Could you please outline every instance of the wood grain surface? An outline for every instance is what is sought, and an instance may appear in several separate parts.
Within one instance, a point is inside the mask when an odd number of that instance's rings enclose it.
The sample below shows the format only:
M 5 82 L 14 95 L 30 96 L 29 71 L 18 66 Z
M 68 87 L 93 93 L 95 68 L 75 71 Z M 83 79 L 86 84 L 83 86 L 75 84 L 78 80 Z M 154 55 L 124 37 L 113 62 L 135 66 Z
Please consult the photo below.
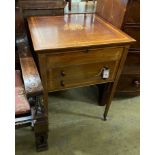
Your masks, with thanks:
M 136 41 L 115 27 L 111 25 L 97 16 L 92 14 L 78 15 L 80 14 L 73 14 L 75 15 L 55 16 L 47 16 L 29 17 L 28 19 L 28 23 L 31 36 L 33 45 L 35 51 L 39 51 L 52 50 L 54 49 L 82 47 L 97 45 L 117 44 L 130 43 Z

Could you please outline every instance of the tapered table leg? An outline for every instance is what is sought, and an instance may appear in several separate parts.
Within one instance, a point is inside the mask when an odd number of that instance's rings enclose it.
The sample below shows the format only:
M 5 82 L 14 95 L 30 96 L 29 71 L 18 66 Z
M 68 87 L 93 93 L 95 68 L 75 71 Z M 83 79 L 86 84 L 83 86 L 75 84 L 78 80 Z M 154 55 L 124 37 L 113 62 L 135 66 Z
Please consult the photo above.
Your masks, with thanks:
M 105 122 L 107 119 L 107 115 L 112 101 L 113 95 L 114 97 L 115 92 L 118 82 L 120 76 L 125 62 L 127 56 L 128 50 L 129 47 L 127 47 L 129 46 L 125 47 L 123 52 L 121 60 L 119 65 L 120 65 L 119 69 L 115 78 L 114 82 L 111 82 L 107 83 L 107 86 L 105 86 L 104 90 L 106 93 L 105 95 L 104 92 L 102 92 L 101 105 L 106 105 L 105 110 L 103 115 Z

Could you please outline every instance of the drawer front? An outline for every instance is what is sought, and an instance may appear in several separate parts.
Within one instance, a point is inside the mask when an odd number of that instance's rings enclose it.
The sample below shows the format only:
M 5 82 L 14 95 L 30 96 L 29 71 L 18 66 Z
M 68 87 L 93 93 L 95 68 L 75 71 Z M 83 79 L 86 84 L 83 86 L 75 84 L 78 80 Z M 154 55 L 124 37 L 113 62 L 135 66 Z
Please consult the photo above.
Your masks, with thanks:
M 48 90 L 51 91 L 64 89 L 74 87 L 83 86 L 93 84 L 108 82 L 113 81 L 115 77 L 119 63 L 119 61 L 112 61 L 108 62 L 103 62 L 87 64 L 70 66 L 66 67 L 61 67 L 50 69 L 47 74 L 48 84 Z M 104 68 L 108 69 L 109 71 L 109 77 L 105 79 L 102 75 L 103 75 L 103 72 Z
M 122 92 L 129 92 L 140 91 L 140 75 L 138 74 L 136 75 L 121 75 L 117 88 L 117 91 Z
M 116 61 L 120 59 L 122 55 L 123 49 L 122 47 L 118 48 L 111 48 L 97 49 L 93 49 L 77 51 L 68 51 L 64 53 L 58 54 L 47 54 L 47 68 L 50 69 L 60 67 L 62 67 L 76 65 L 88 64 L 96 62 L 103 62 L 112 61 Z

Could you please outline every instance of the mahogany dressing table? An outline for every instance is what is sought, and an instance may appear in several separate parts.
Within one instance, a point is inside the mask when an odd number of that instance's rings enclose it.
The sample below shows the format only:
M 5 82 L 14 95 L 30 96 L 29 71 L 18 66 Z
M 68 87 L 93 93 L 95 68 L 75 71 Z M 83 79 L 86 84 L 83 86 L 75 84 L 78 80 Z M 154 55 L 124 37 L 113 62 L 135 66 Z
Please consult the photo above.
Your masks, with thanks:
M 48 115 L 48 92 L 63 90 L 76 87 L 86 86 L 104 83 L 106 84 L 105 103 L 104 120 L 106 120 L 107 115 L 118 81 L 122 69 L 126 58 L 129 46 L 132 42 L 136 42 L 132 38 L 94 14 L 73 14 L 75 15 L 53 16 L 44 16 L 28 17 L 28 25 L 32 42 L 33 48 L 36 55 L 40 73 L 44 89 L 44 102 L 46 109 Z

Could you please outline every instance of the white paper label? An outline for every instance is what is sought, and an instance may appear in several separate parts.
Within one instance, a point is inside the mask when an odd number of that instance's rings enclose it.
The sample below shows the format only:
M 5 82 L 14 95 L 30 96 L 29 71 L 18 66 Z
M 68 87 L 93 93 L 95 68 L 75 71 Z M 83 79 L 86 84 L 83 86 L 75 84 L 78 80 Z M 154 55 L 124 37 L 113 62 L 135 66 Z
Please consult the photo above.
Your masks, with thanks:
M 109 78 L 109 76 L 110 70 L 108 69 L 104 69 L 103 72 L 102 77 L 105 79 Z

